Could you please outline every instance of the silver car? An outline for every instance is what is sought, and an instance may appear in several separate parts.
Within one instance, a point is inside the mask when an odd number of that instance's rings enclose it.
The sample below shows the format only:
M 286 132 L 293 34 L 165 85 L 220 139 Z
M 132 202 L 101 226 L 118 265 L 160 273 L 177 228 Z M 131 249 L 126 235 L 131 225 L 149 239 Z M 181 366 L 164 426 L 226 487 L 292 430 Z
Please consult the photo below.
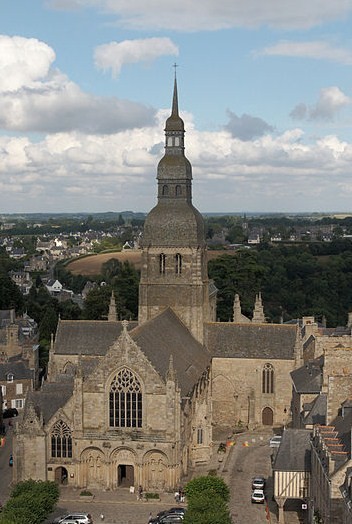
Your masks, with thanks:
M 58 517 L 53 520 L 53 524 L 93 524 L 92 516 L 88 513 L 84 513 L 74 512 L 76 513 L 72 513 Z

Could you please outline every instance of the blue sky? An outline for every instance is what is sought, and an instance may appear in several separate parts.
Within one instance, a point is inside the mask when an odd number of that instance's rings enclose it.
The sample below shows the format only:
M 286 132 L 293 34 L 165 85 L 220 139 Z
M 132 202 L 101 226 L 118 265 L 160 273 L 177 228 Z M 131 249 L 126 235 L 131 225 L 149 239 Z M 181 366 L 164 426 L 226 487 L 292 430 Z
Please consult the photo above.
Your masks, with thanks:
M 170 110 L 174 71 L 172 66 L 176 61 L 181 115 L 186 125 L 186 154 L 193 166 L 193 199 L 200 212 L 351 212 L 352 176 L 352 38 L 351 34 L 352 0 L 216 0 L 181 0 L 176 3 L 154 0 L 14 0 L 2 4 L 0 23 L 0 213 L 51 212 L 148 211 L 156 202 L 156 167 L 163 153 L 164 124 Z

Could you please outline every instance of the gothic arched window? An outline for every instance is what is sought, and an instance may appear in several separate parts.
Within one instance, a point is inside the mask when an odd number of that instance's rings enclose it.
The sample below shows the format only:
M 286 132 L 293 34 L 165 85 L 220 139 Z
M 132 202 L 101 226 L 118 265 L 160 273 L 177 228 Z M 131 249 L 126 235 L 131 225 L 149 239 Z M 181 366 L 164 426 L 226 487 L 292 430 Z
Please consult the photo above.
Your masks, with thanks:
M 175 256 L 175 271 L 177 275 L 180 275 L 182 272 L 182 255 L 178 253 Z
M 182 188 L 181 185 L 176 185 L 175 192 L 176 196 L 181 196 L 182 192 Z
M 166 264 L 166 255 L 163 253 L 162 252 L 159 256 L 159 270 L 160 274 L 165 274 Z
M 110 427 L 131 428 L 138 428 L 142 427 L 142 394 L 140 382 L 133 372 L 127 368 L 123 368 L 114 378 L 110 386 L 109 399 L 109 421 Z
M 274 393 L 274 370 L 273 366 L 269 363 L 268 363 L 264 365 L 262 373 L 262 393 Z
M 61 420 L 59 420 L 53 427 L 51 433 L 51 457 L 56 458 L 72 458 L 72 435 L 71 430 L 68 425 Z
M 167 196 L 169 193 L 169 189 L 168 185 L 163 185 L 162 190 L 162 194 L 163 196 Z

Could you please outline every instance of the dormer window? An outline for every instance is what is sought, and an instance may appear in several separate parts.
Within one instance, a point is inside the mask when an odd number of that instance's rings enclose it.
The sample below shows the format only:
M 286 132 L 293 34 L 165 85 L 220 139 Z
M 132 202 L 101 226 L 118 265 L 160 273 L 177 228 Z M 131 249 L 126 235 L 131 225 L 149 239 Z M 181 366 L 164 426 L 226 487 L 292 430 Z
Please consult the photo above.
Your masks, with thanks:
M 8 373 L 6 378 L 7 382 L 12 382 L 14 381 L 14 377 L 13 373 Z

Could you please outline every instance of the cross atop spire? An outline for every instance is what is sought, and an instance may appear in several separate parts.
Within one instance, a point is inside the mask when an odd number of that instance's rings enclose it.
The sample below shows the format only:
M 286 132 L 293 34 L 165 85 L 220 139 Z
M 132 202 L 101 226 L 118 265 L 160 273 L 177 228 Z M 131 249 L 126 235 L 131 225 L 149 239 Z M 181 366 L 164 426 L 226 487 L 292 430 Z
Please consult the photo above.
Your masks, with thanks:
M 175 62 L 173 65 L 174 71 L 175 80 L 177 75 L 176 74 L 177 67 L 179 67 L 179 65 Z

